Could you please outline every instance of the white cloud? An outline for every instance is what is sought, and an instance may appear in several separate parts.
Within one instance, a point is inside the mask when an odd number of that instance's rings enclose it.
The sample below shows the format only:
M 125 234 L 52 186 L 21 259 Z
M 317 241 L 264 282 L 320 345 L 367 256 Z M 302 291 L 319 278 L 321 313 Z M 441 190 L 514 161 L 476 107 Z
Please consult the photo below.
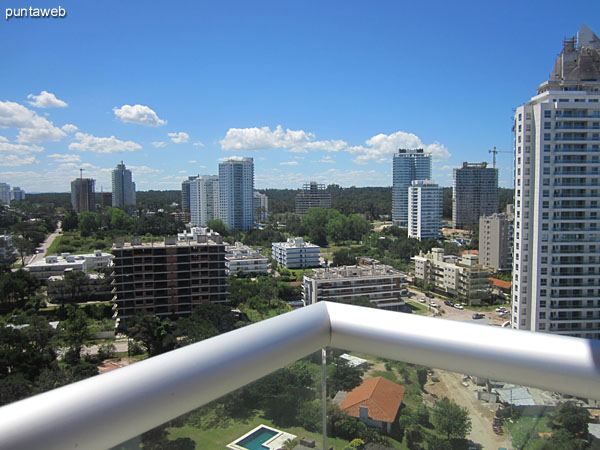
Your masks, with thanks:
M 188 163 L 190 164 L 194 164 L 198 162 L 195 160 L 189 160 Z
M 39 108 L 50 108 L 57 107 L 59 108 L 66 107 L 69 105 L 63 101 L 58 99 L 55 95 L 46 91 L 42 91 L 39 95 L 28 94 L 27 99 L 33 99 L 33 101 L 29 101 L 28 103 L 33 106 Z
M 135 105 L 124 105 L 120 108 L 114 107 L 113 111 L 116 117 L 123 122 L 155 127 L 166 124 L 166 120 L 161 120 L 153 110 L 147 106 L 137 104 Z
M 138 150 L 142 148 L 140 145 L 132 141 L 122 141 L 117 139 L 113 136 L 109 137 L 98 137 L 80 132 L 75 134 L 75 139 L 80 142 L 76 142 L 71 143 L 68 148 L 71 150 L 88 151 L 99 153 L 115 153 Z
M 78 127 L 72 124 L 65 124 L 61 129 L 65 132 L 70 134 L 76 132 L 78 129 Z
M 80 162 L 81 160 L 80 156 L 76 154 L 52 154 L 47 157 L 52 158 L 57 162 L 72 162 L 72 163 L 76 162 Z
M 246 158 L 242 156 L 229 156 L 227 157 L 219 158 L 218 161 L 223 162 L 231 160 L 234 161 L 242 161 Z
M 440 161 L 448 159 L 451 156 L 447 148 L 438 142 L 425 146 L 417 135 L 399 131 L 389 135 L 383 134 L 379 134 L 365 141 L 367 146 L 357 146 L 348 148 L 347 151 L 358 156 L 353 161 L 359 164 L 365 164 L 370 160 L 374 160 L 378 162 L 389 162 L 391 155 L 401 148 L 410 149 L 422 148 L 427 152 L 431 152 L 434 161 Z
M 281 162 L 280 165 L 295 166 L 299 165 L 298 161 L 289 161 L 285 162 Z
M 156 141 L 152 142 L 152 145 L 157 148 L 161 148 L 166 146 L 166 143 L 161 141 Z
M 322 163 L 335 164 L 335 161 L 331 156 L 327 155 L 325 156 L 319 160 L 318 160 L 315 162 Z
M 4 152 L 11 153 L 15 155 L 28 155 L 31 153 L 39 153 L 43 151 L 42 147 L 35 145 L 30 145 L 9 143 L 8 140 L 0 140 L 0 152 Z
M 128 169 L 129 168 L 137 174 L 145 174 L 158 173 L 162 172 L 162 170 L 156 169 L 143 165 L 141 166 L 128 166 Z
M 201 142 L 201 141 L 197 141 L 193 143 L 193 146 L 198 147 L 204 147 L 204 143 Z
M 273 131 L 268 127 L 256 128 L 258 127 L 240 129 L 238 128 L 230 128 L 227 132 L 225 138 L 219 142 L 223 150 L 245 150 L 268 149 L 279 149 L 301 147 L 314 138 L 312 133 L 301 130 L 293 130 L 287 129 L 284 131 L 280 124 Z
M 171 139 L 171 141 L 177 144 L 186 143 L 189 141 L 189 136 L 187 133 L 183 132 L 179 132 L 177 133 L 168 133 L 168 135 Z
M 9 142 L 8 138 L 4 137 L 5 136 L 0 136 L 0 142 Z
M 310 142 L 306 144 L 306 147 L 312 150 L 322 150 L 330 152 L 337 152 L 346 149 L 348 146 L 347 142 L 340 140 L 325 140 L 321 141 Z
M 0 128 L 14 128 L 19 129 L 19 133 L 17 137 L 17 141 L 23 143 L 37 143 L 45 141 L 58 141 L 66 136 L 65 132 L 55 126 L 45 118 L 40 116 L 35 112 L 17 103 L 8 101 L 4 102 L 0 101 Z
M 6 155 L 4 154 L 0 154 L 0 166 L 18 166 L 39 163 L 39 160 L 33 156 L 25 156 L 10 154 Z

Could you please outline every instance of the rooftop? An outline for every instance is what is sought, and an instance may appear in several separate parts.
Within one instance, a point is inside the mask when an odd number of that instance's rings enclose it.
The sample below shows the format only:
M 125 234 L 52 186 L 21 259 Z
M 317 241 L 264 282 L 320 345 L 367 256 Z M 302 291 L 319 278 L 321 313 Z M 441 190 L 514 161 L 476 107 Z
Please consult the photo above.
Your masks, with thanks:
M 374 377 L 366 380 L 359 386 L 347 394 L 340 406 L 340 409 L 347 412 L 350 416 L 359 417 L 359 413 L 360 407 L 368 407 L 368 414 L 370 419 L 386 422 L 393 422 L 404 397 L 405 388 L 382 377 Z

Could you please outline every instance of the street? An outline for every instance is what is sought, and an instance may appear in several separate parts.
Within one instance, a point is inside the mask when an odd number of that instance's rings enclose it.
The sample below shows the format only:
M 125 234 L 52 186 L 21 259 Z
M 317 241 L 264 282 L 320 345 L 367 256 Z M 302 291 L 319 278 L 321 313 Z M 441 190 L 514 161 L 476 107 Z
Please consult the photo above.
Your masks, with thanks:
M 59 221 L 56 229 L 53 233 L 48 236 L 38 249 L 40 250 L 39 253 L 28 256 L 29 259 L 25 258 L 26 264 L 34 263 L 36 260 L 44 258 L 47 250 L 54 241 L 61 233 L 61 222 Z

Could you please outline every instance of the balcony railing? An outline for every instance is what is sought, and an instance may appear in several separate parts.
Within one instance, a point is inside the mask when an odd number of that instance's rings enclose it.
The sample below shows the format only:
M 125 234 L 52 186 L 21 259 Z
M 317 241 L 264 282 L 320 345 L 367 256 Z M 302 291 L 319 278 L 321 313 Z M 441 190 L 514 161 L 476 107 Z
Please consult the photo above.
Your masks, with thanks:
M 600 399 L 600 341 L 505 329 L 346 305 L 322 302 L 101 375 L 26 399 L 0 408 L 0 449 L 67 449 L 71 448 L 94 449 L 110 448 L 196 408 L 322 348 L 335 347 L 416 364 L 521 384 L 592 399 Z

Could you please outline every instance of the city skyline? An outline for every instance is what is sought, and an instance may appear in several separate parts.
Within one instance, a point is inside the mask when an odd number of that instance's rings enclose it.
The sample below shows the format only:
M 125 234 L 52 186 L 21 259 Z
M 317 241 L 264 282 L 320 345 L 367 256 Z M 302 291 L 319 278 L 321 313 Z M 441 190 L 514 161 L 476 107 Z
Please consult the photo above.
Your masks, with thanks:
M 488 149 L 513 150 L 513 109 L 535 93 L 535 88 L 547 79 L 562 39 L 576 34 L 582 23 L 597 31 L 600 27 L 593 20 L 600 8 L 593 1 L 579 11 L 566 10 L 559 18 L 536 2 L 525 5 L 505 1 L 502 8 L 473 2 L 449 5 L 439 2 L 426 6 L 383 3 L 374 8 L 358 3 L 335 2 L 327 5 L 310 2 L 285 6 L 269 2 L 254 5 L 232 2 L 209 6 L 184 2 L 172 10 L 135 2 L 124 4 L 108 1 L 103 9 L 66 1 L 66 19 L 13 19 L 2 24 L 0 36 L 11 44 L 3 57 L 7 68 L 0 76 L 4 92 L 0 99 L 0 181 L 21 186 L 27 192 L 69 192 L 69 183 L 83 167 L 85 177 L 97 179 L 97 189 L 110 190 L 110 173 L 121 158 L 133 172 L 139 190 L 181 189 L 181 182 L 196 173 L 216 173 L 220 161 L 234 156 L 253 157 L 256 165 L 256 188 L 299 188 L 308 181 L 345 186 L 392 186 L 391 156 L 399 148 L 422 148 L 434 154 L 433 179 L 442 186 L 452 186 L 452 169 L 466 162 L 492 162 Z M 501 187 L 513 187 L 513 158 L 508 153 L 497 156 Z M 87 35 L 85 42 L 72 39 L 78 35 Z M 529 21 L 535 10 L 536 22 Z

